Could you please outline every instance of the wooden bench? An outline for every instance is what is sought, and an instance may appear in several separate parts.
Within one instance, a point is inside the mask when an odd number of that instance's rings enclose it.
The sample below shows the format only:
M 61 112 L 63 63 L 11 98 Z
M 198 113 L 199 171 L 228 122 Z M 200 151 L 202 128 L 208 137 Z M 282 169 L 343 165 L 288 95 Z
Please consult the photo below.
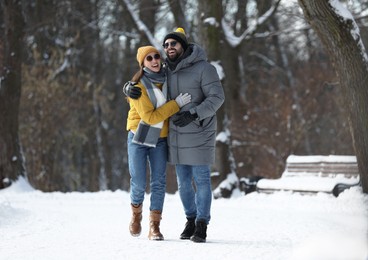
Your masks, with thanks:
M 306 193 L 311 193 L 322 192 L 331 193 L 336 197 L 344 190 L 360 184 L 359 173 L 356 158 L 355 156 L 329 155 L 330 156 L 301 156 L 291 155 L 287 158 L 285 171 L 284 171 L 280 179 L 262 179 L 257 182 L 256 189 L 259 192 L 270 193 L 276 191 L 288 191 Z

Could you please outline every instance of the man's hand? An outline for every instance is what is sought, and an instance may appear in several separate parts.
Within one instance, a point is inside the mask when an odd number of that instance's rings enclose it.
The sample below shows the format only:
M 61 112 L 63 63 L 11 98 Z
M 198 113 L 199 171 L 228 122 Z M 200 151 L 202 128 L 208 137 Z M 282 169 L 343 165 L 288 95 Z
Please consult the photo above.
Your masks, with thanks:
M 131 98 L 134 99 L 139 99 L 142 93 L 141 88 L 134 86 L 138 83 L 129 81 L 128 82 L 124 84 L 123 88 L 123 92 L 126 96 Z
M 198 115 L 196 114 L 192 114 L 188 111 L 183 111 L 185 112 L 181 112 L 177 113 L 175 119 L 173 119 L 173 124 L 180 127 L 183 127 L 187 125 L 193 121 L 197 118 L 198 118 Z

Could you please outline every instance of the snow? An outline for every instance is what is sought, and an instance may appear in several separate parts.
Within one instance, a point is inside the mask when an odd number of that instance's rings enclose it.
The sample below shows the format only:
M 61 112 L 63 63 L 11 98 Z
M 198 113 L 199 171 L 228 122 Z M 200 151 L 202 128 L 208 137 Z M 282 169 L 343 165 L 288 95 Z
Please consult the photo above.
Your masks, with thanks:
M 144 33 L 149 40 L 150 44 L 154 46 L 155 48 L 159 50 L 162 49 L 159 43 L 154 37 L 148 28 L 144 23 L 139 17 L 139 13 L 136 11 L 134 5 L 129 1 L 131 0 L 123 0 L 124 3 L 132 17 L 132 18 L 138 27 L 139 30 Z
M 247 37 L 255 32 L 258 26 L 263 24 L 270 16 L 274 11 L 277 6 L 277 4 L 274 5 L 271 8 L 260 17 L 256 19 L 258 20 L 253 24 L 250 24 L 249 26 L 239 37 L 235 35 L 233 30 L 228 22 L 227 22 L 224 17 L 221 21 L 222 31 L 224 32 L 225 38 L 230 45 L 230 46 L 235 47 L 239 46 L 243 40 L 247 38 Z
M 359 176 L 350 176 L 344 172 L 338 173 L 331 173 L 326 176 L 317 168 L 313 168 L 314 171 L 306 172 L 301 170 L 294 172 L 292 164 L 301 166 L 310 164 L 315 166 L 320 164 L 322 168 L 330 163 L 335 164 L 345 164 L 352 167 L 357 164 L 356 156 L 342 155 L 311 155 L 307 156 L 289 155 L 287 159 L 287 167 L 283 173 L 281 178 L 277 179 L 262 179 L 257 184 L 257 188 L 264 190 L 292 190 L 318 192 L 318 191 L 325 192 L 331 192 L 337 184 L 355 185 L 359 185 Z M 339 170 L 343 171 L 343 167 Z
M 178 239 L 186 221 L 178 194 L 166 194 L 164 210 L 161 226 L 161 231 L 165 237 L 164 241 L 148 241 L 148 223 L 149 193 L 145 199 L 143 217 L 143 230 L 140 237 L 131 237 L 128 230 L 128 224 L 130 220 L 130 203 L 129 194 L 124 191 L 104 191 L 92 193 L 64 193 L 58 192 L 46 193 L 32 189 L 24 179 L 20 179 L 10 187 L 0 191 L 0 259 L 171 259 L 251 259 L 340 260 L 368 260 L 367 238 L 368 232 L 368 195 L 362 193 L 361 188 L 353 188 L 345 191 L 336 198 L 332 195 L 321 193 L 312 196 L 282 192 L 267 194 L 254 192 L 245 196 L 238 193 L 230 199 L 213 200 L 212 209 L 212 217 L 208 230 L 207 243 L 197 244 L 190 241 Z
M 263 179 L 258 182 L 257 186 L 259 189 L 263 189 L 268 190 L 266 189 L 289 190 L 308 191 L 315 192 L 320 191 L 327 192 L 331 192 L 337 184 L 342 183 L 349 185 L 357 185 L 359 182 L 359 178 L 343 178 L 339 177 L 332 178 L 316 177 L 304 176 L 299 177 L 285 177 L 278 179 Z M 317 183 L 316 178 L 319 178 Z
M 219 27 L 219 23 L 217 22 L 215 17 L 208 17 L 204 19 L 203 22 L 204 24 L 208 24 L 215 27 Z
M 225 74 L 223 68 L 220 63 L 220 61 L 211 61 L 210 63 L 215 67 L 217 72 L 219 76 L 219 79 L 222 80 L 225 78 Z
M 350 20 L 352 23 L 351 35 L 358 43 L 363 59 L 364 59 L 365 63 L 368 63 L 368 56 L 365 50 L 365 48 L 363 43 L 361 39 L 359 28 L 355 21 L 353 16 L 349 10 L 338 0 L 330 0 L 329 2 L 333 9 L 343 20 L 348 21 Z
M 304 156 L 293 155 L 289 155 L 287 159 L 287 163 L 303 163 L 330 162 L 353 163 L 357 163 L 356 156 L 342 155 L 327 155 L 329 156 L 324 155 Z
M 218 133 L 216 137 L 216 141 L 219 142 L 226 143 L 228 140 L 228 136 L 226 132 L 225 131 L 221 131 L 223 132 Z
M 233 173 L 229 173 L 224 181 L 222 181 L 218 187 L 214 190 L 214 193 L 219 193 L 221 188 L 222 188 L 226 189 L 231 190 L 232 186 L 233 186 L 237 183 L 238 179 L 238 178 L 235 172 L 231 172 Z

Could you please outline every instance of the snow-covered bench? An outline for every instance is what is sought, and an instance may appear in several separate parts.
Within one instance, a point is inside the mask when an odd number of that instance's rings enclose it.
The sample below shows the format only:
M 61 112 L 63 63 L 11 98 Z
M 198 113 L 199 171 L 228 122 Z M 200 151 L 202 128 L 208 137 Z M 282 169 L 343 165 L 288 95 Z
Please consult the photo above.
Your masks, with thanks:
M 286 168 L 280 179 L 262 179 L 257 182 L 257 191 L 260 192 L 270 193 L 276 191 L 290 191 L 306 193 L 326 192 L 337 196 L 344 190 L 353 186 L 359 185 L 359 172 L 355 156 L 330 155 L 328 156 L 302 156 L 290 155 L 287 159 L 286 164 Z

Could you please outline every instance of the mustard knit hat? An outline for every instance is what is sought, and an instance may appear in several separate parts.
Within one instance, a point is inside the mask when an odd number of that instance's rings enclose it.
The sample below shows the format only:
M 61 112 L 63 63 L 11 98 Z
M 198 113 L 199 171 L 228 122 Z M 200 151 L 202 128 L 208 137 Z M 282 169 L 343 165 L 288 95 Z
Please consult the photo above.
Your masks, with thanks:
M 185 34 L 185 32 L 183 28 L 179 27 L 180 28 L 177 28 L 175 32 L 172 32 L 166 35 L 163 41 L 163 45 L 164 44 L 166 40 L 171 38 L 176 40 L 181 43 L 182 46 L 184 50 L 186 50 L 188 46 L 188 43 L 187 38 Z
M 152 52 L 160 54 L 158 50 L 155 47 L 151 46 L 143 46 L 139 48 L 138 48 L 137 52 L 137 56 L 136 57 L 140 67 L 143 67 L 143 62 L 145 58 L 148 54 Z

